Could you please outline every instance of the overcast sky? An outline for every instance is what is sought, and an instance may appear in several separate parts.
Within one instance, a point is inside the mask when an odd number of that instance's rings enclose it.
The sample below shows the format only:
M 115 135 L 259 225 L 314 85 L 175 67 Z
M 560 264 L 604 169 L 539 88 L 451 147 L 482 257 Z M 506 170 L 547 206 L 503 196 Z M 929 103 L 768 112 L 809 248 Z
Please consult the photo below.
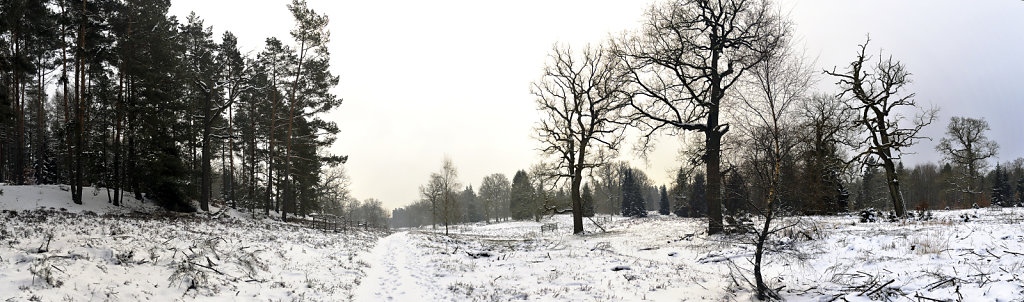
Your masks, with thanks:
M 345 99 L 344 104 L 327 118 L 338 122 L 342 131 L 332 152 L 351 156 L 347 166 L 356 198 L 379 198 L 387 208 L 398 208 L 418 200 L 418 187 L 440 166 L 443 156 L 450 156 L 458 167 L 462 182 L 478 187 L 483 177 L 492 173 L 512 174 L 538 161 L 537 145 L 529 136 L 538 117 L 528 84 L 540 76 L 546 56 L 554 43 L 563 42 L 578 47 L 606 39 L 609 34 L 635 28 L 652 1 L 533 0 L 510 1 L 448 0 L 308 0 L 311 7 L 330 16 L 332 68 L 342 81 L 334 92 Z M 1000 143 L 999 159 L 1003 161 L 1024 156 L 1024 76 L 1024 2 L 1015 0 L 941 1 L 842 1 L 792 0 L 779 3 L 796 24 L 796 33 L 801 45 L 821 69 L 844 68 L 854 57 L 867 32 L 872 37 L 869 53 L 885 52 L 906 63 L 914 82 L 909 90 L 916 92 L 918 103 L 940 106 L 940 120 L 923 131 L 936 140 L 920 142 L 904 160 L 909 163 L 940 160 L 933 150 L 951 116 L 984 117 L 991 125 L 989 136 Z M 219 37 L 226 29 L 238 36 L 243 51 L 259 52 L 265 38 L 273 36 L 291 42 L 288 31 L 294 23 L 286 7 L 290 0 L 172 0 L 171 13 L 182 19 L 194 10 Z M 669 170 L 678 165 L 676 142 L 662 143 L 647 163 L 632 159 L 660 184 L 669 183 Z M 821 77 L 818 91 L 835 92 L 834 80 Z

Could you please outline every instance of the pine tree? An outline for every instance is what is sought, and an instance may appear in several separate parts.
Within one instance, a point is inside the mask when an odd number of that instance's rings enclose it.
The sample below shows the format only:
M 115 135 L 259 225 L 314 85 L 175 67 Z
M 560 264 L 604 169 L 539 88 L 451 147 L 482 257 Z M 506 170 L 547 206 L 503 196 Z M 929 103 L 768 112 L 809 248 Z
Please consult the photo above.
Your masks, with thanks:
M 1020 177 L 1017 182 L 1016 187 L 1017 195 L 1017 206 L 1024 206 L 1024 176 L 1018 176 Z
M 660 215 L 669 215 L 670 211 L 670 205 L 668 196 L 667 189 L 663 184 L 660 189 L 660 193 L 659 212 Z
M 131 1 L 132 6 L 128 6 L 132 28 L 143 28 L 147 30 L 132 30 L 125 46 L 124 83 L 124 121 L 125 159 L 124 163 L 125 185 L 134 191 L 136 198 L 142 198 L 142 193 L 146 191 L 146 197 L 153 199 L 166 208 L 175 211 L 194 211 L 183 189 L 183 184 L 190 182 L 189 171 L 183 160 L 186 156 L 178 145 L 188 141 L 189 133 L 184 115 L 187 111 L 188 105 L 182 96 L 187 94 L 187 69 L 183 60 L 185 51 L 179 26 L 175 18 L 167 15 L 170 3 L 164 0 L 149 0 L 145 1 Z
M 225 99 L 228 120 L 226 137 L 228 141 L 226 145 L 229 152 L 226 156 L 229 162 L 228 169 L 222 169 L 225 176 L 223 194 L 225 199 L 231 202 L 232 208 L 237 208 L 236 191 L 235 154 L 236 150 L 236 133 L 234 121 L 234 111 L 235 103 L 241 96 L 244 91 L 252 87 L 246 85 L 246 62 L 238 49 L 237 40 L 234 34 L 228 31 L 223 34 L 217 55 L 217 62 L 220 69 L 219 77 L 224 84 Z M 222 165 L 225 157 L 222 153 Z
M 193 13 L 187 19 L 189 23 L 182 28 L 185 47 L 185 63 L 188 68 L 187 74 L 190 90 L 189 96 L 192 109 L 196 108 L 193 124 L 190 130 L 191 134 L 200 133 L 199 139 L 192 139 L 194 145 L 200 148 L 201 155 L 198 163 L 192 162 L 193 167 L 198 165 L 200 182 L 199 193 L 200 210 L 209 211 L 212 186 L 212 170 L 211 163 L 214 150 L 213 145 L 214 125 L 221 117 L 221 112 L 228 107 L 223 103 L 222 94 L 223 87 L 217 75 L 220 71 L 215 61 L 217 45 L 212 40 L 212 29 L 204 26 L 203 21 Z
M 327 15 L 319 14 L 309 7 L 305 0 L 293 0 L 288 7 L 296 21 L 296 25 L 290 33 L 298 46 L 297 53 L 293 62 L 294 70 L 288 91 L 287 126 L 285 149 L 283 184 L 284 202 L 282 208 L 282 220 L 287 220 L 287 212 L 295 210 L 297 193 L 294 187 L 300 175 L 292 168 L 295 161 L 309 161 L 327 164 L 344 163 L 348 157 L 331 156 L 323 157 L 317 156 L 316 148 L 330 146 L 339 130 L 336 123 L 320 119 L 318 115 L 327 112 L 342 103 L 330 90 L 338 84 L 339 78 L 330 72 L 330 54 L 327 47 L 330 39 L 330 32 L 326 29 L 329 21 Z M 303 144 L 310 150 L 314 150 L 312 156 L 304 157 L 294 150 L 297 144 Z M 306 133 L 315 134 L 316 139 L 301 139 L 303 130 L 296 130 L 296 125 L 308 127 Z M 307 182 L 303 187 L 314 185 Z

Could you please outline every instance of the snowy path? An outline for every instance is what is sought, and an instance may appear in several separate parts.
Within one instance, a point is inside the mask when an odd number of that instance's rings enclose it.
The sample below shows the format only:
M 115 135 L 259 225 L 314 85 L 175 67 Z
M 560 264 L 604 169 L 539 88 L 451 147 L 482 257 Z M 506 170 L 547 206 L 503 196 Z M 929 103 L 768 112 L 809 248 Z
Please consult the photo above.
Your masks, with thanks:
M 417 257 L 415 251 L 417 247 L 410 243 L 411 238 L 408 232 L 400 232 L 381 239 L 369 254 L 367 261 L 370 265 L 370 269 L 355 292 L 355 301 L 413 301 L 422 300 L 427 291 L 418 281 L 423 279 L 416 276 L 415 272 L 419 271 L 415 261 Z

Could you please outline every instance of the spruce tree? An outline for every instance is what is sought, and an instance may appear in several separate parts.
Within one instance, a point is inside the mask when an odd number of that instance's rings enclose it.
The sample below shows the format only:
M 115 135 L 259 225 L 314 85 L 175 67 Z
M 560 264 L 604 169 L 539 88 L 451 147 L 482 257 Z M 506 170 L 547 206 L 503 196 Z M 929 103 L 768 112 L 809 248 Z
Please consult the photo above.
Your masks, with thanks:
M 1017 205 L 1015 206 L 1021 207 L 1019 206 L 1024 206 L 1024 176 L 1018 176 L 1020 177 L 1017 182 L 1016 186 L 1017 196 Z
M 623 216 L 630 217 L 647 217 L 647 212 L 641 190 L 641 186 L 634 174 L 636 172 L 631 169 L 627 169 L 624 174 L 623 183 L 623 201 L 622 210 Z
M 516 172 L 513 178 L 510 195 L 510 210 L 512 219 L 519 220 L 526 220 L 533 216 L 534 212 L 534 198 L 535 198 L 528 174 L 522 170 Z
M 689 207 L 690 207 L 688 199 L 689 192 L 687 188 L 688 178 L 681 167 L 677 172 L 671 192 L 671 197 L 675 203 L 673 211 L 674 214 L 679 217 L 689 217 Z
M 668 196 L 667 189 L 663 184 L 660 189 L 660 193 L 659 212 L 660 215 L 669 215 L 670 211 L 670 205 Z
M 706 188 L 704 173 L 699 173 L 694 177 L 694 181 L 689 199 L 690 209 L 690 217 L 704 217 L 707 213 L 707 204 L 706 197 L 707 199 Z
M 991 201 L 992 205 L 995 206 L 1005 207 L 1012 206 L 1012 198 L 1010 195 L 1010 187 L 1007 172 L 1000 166 L 998 164 L 994 172 L 994 177 Z

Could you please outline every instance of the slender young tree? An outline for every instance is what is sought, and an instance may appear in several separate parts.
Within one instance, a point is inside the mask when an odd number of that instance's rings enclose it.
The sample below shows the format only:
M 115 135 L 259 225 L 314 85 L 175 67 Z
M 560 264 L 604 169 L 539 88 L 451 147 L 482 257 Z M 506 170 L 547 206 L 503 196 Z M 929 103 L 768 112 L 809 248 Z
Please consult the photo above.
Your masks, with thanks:
M 458 172 L 453 161 L 446 156 L 442 162 L 441 170 L 438 174 L 440 183 L 441 193 L 442 212 L 445 226 L 445 235 L 449 235 L 449 226 L 454 223 L 457 213 L 457 192 L 461 186 L 458 180 Z
M 865 42 L 861 44 L 856 59 L 850 63 L 848 70 L 840 72 L 835 70 L 824 72 L 838 79 L 837 84 L 842 91 L 838 97 L 849 99 L 851 106 L 860 114 L 854 122 L 856 127 L 862 127 L 867 134 L 863 142 L 867 147 L 855 158 L 875 157 L 879 160 L 877 164 L 885 170 L 885 179 L 888 186 L 890 199 L 897 216 L 906 218 L 906 208 L 900 188 L 896 166 L 902 155 L 901 150 L 914 144 L 923 137 L 918 135 L 921 129 L 934 121 L 938 110 L 934 108 L 922 110 L 914 117 L 909 126 L 901 122 L 905 118 L 897 111 L 905 107 L 918 108 L 913 93 L 907 94 L 903 91 L 910 82 L 910 74 L 905 65 L 891 57 L 880 59 L 874 67 L 864 65 L 870 58 L 865 54 L 870 38 Z
M 430 208 L 430 224 L 435 230 L 438 218 L 438 209 L 442 206 L 444 185 L 440 173 L 433 173 L 430 175 L 429 182 L 425 185 L 420 187 L 420 194 L 423 200 L 429 203 Z
M 763 202 L 749 204 L 749 208 L 754 210 L 763 220 L 754 240 L 755 249 L 753 270 L 758 300 L 779 299 L 779 295 L 767 287 L 763 277 L 762 269 L 766 243 L 771 235 L 780 231 L 786 227 L 772 226 L 773 220 L 777 219 L 779 209 L 782 203 L 782 192 L 784 187 L 793 185 L 784 182 L 783 168 L 785 161 L 790 161 L 797 146 L 797 141 L 794 137 L 794 110 L 798 100 L 805 98 L 812 81 L 811 66 L 790 46 L 791 26 L 786 20 L 778 20 L 768 29 L 781 39 L 777 41 L 766 41 L 752 46 L 766 57 L 748 73 L 742 84 L 738 97 L 741 101 L 749 119 L 742 123 L 743 132 L 751 143 L 747 144 L 751 155 L 749 161 L 755 166 L 763 162 L 766 169 L 754 169 L 768 172 L 762 174 L 764 191 Z

